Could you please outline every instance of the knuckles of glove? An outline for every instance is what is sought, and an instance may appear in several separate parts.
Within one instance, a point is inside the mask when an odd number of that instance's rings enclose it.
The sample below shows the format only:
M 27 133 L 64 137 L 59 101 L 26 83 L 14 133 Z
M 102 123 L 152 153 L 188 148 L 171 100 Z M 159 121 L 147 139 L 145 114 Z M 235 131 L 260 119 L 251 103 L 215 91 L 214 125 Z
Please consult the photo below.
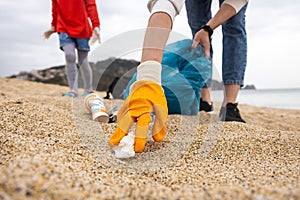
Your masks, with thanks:
M 109 143 L 112 146 L 118 145 L 122 138 L 127 135 L 128 130 L 130 129 L 132 125 L 136 122 L 135 141 L 134 148 L 135 152 L 139 153 L 143 151 L 145 147 L 148 130 L 148 126 L 151 121 L 150 113 L 155 111 L 155 120 L 152 129 L 152 135 L 155 142 L 161 142 L 164 138 L 166 134 L 166 125 L 168 113 L 167 103 L 165 95 L 163 90 L 161 86 L 153 82 L 144 80 L 142 81 L 137 81 L 132 85 L 130 94 L 119 111 L 117 116 L 118 122 L 117 121 L 118 126 L 117 128 L 110 138 Z

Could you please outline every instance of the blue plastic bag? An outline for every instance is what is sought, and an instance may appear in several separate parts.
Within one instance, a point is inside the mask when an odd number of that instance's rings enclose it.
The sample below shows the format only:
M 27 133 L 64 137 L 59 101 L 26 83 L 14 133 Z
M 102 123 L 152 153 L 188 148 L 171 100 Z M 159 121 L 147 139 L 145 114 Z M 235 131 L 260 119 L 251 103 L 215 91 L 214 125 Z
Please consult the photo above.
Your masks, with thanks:
M 204 57 L 204 53 L 203 48 L 199 45 L 195 50 L 191 50 L 192 40 L 186 39 L 167 45 L 164 51 L 162 62 L 162 71 L 161 76 L 162 86 L 164 90 L 166 96 L 168 107 L 168 113 L 171 114 L 196 115 L 199 111 L 200 94 L 202 86 L 210 79 L 212 73 L 211 60 Z M 124 95 L 124 100 L 128 97 L 131 84 L 136 81 L 136 72 L 132 78 L 129 82 L 125 90 Z

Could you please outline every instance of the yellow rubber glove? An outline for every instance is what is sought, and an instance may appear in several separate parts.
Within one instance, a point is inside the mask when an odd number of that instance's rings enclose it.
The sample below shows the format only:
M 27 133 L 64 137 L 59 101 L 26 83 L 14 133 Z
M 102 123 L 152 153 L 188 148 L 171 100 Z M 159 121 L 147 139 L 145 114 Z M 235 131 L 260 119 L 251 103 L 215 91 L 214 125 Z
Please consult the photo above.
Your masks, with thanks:
M 143 80 L 138 80 L 131 86 L 131 90 L 130 94 L 119 111 L 117 116 L 117 120 L 118 127 L 110 138 L 109 142 L 111 146 L 118 145 L 121 139 L 128 134 L 128 132 L 132 125 L 136 122 L 135 138 L 134 147 L 135 152 L 139 153 L 143 151 L 145 147 L 149 124 L 152 120 L 150 115 L 151 111 L 155 113 L 155 120 L 152 129 L 152 134 L 154 141 L 159 142 L 163 140 L 166 134 L 166 124 L 168 115 L 168 111 L 166 98 L 163 89 L 160 84 L 155 81 Z M 139 74 L 139 67 L 138 72 Z

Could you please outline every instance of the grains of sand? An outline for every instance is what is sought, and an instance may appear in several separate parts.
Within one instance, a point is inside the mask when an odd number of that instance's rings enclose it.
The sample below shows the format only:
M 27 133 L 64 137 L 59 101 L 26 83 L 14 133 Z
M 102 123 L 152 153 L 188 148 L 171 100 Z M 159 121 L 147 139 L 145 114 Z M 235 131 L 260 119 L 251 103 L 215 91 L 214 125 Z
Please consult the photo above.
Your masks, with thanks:
M 61 97 L 61 93 L 68 91 L 66 87 L 31 82 L 13 79 L 0 78 L 0 145 L 0 199 L 185 199 L 300 199 L 300 110 L 290 110 L 266 108 L 259 108 L 246 105 L 240 105 L 240 109 L 247 124 L 232 122 L 220 123 L 217 119 L 217 114 L 212 115 L 201 112 L 198 116 L 185 116 L 175 115 L 169 116 L 167 125 L 168 135 L 162 143 L 155 143 L 149 135 L 144 153 L 138 154 L 133 158 L 124 160 L 117 159 L 108 145 L 108 139 L 116 127 L 115 123 L 105 124 L 92 121 L 89 113 L 84 110 L 83 98 L 74 99 Z M 105 100 L 107 108 L 122 104 L 122 100 Z

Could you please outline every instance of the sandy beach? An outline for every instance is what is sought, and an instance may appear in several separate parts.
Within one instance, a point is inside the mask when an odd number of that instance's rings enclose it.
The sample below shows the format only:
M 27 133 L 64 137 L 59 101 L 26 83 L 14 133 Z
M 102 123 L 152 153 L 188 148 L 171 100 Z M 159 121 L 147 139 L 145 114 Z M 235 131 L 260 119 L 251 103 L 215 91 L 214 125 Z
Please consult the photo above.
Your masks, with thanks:
M 158 199 L 300 199 L 300 110 L 293 110 L 255 107 L 247 105 L 238 105 L 247 124 L 232 122 L 218 122 L 217 118 L 218 112 L 213 115 L 201 112 L 197 117 L 174 115 L 168 117 L 168 135 L 162 143 L 154 143 L 149 136 L 145 153 L 137 154 L 133 159 L 121 160 L 116 158 L 107 143 L 109 137 L 116 128 L 116 124 L 105 124 L 92 121 L 90 114 L 84 109 L 82 96 L 75 99 L 60 96 L 69 89 L 62 86 L 12 79 L 0 78 L 0 199 Z M 107 109 L 122 104 L 122 100 L 105 100 Z M 105 93 L 97 93 L 103 97 Z

